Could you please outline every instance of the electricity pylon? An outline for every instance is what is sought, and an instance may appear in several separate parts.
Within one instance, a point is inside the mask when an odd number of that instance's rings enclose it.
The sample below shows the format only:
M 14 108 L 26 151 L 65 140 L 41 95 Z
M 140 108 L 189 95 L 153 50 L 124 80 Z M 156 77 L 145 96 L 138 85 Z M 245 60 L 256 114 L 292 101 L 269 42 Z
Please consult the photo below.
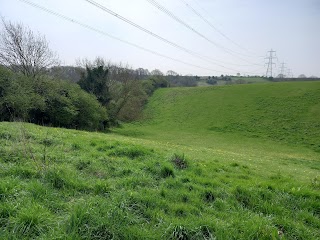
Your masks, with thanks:
M 275 51 L 271 49 L 272 50 L 268 51 L 268 56 L 264 59 L 268 59 L 267 67 L 266 76 L 266 77 L 270 76 L 268 77 L 273 77 L 273 66 L 274 66 L 277 64 L 272 60 L 277 59 L 276 55 L 276 51 Z

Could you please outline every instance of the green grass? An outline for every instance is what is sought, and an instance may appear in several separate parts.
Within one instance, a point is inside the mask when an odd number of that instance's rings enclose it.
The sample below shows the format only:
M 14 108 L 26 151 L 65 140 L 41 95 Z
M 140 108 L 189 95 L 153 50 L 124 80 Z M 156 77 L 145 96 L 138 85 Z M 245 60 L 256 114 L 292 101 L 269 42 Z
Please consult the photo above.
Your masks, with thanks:
M 261 140 L 273 141 L 280 144 L 286 144 L 299 146 L 305 146 L 316 151 L 320 152 L 320 82 L 296 82 L 294 83 L 277 83 L 210 87 L 194 88 L 182 88 L 162 89 L 156 92 L 149 103 L 145 112 L 148 120 L 135 124 L 128 125 L 116 132 L 123 134 L 153 139 L 173 139 L 181 143 L 186 137 L 179 138 L 181 134 L 188 135 L 195 140 L 199 134 L 199 141 L 206 139 L 206 143 L 201 145 L 216 147 L 216 144 L 224 144 L 226 139 L 234 143 L 238 138 L 240 142 L 246 141 L 242 137 L 255 138 Z
M 241 83 L 249 84 L 254 83 L 269 83 L 271 82 L 267 79 L 263 77 L 231 77 L 231 83 L 234 84 L 240 84 L 235 81 L 240 80 L 241 80 Z M 197 82 L 197 86 L 205 87 L 212 86 L 206 82 L 208 80 L 206 79 L 202 79 Z M 217 86 L 222 86 L 230 83 L 229 81 L 221 80 L 217 80 Z
M 231 77 L 232 81 L 240 80 L 246 83 L 268 83 L 269 81 L 269 80 L 263 77 Z
M 127 125 L 111 134 L 98 133 L 43 127 L 29 124 L 0 122 L 0 239 L 320 239 L 320 155 L 316 146 L 310 144 L 319 142 L 316 128 L 319 106 L 315 99 L 319 91 L 319 85 L 306 83 L 268 84 L 232 86 L 214 88 L 169 89 L 157 91 L 146 108 L 147 120 Z M 281 128 L 281 120 L 284 116 L 289 129 L 296 126 L 296 132 L 285 134 L 287 130 Z M 251 125 L 251 116 L 259 117 L 262 129 Z M 242 124 L 247 128 L 231 128 L 236 121 Z M 301 129 L 300 122 L 308 123 L 312 129 Z M 275 125 L 272 119 L 279 113 L 280 103 L 283 107 Z M 267 135 L 269 131 L 278 134 L 282 139 Z M 296 142 L 301 136 L 306 140 Z

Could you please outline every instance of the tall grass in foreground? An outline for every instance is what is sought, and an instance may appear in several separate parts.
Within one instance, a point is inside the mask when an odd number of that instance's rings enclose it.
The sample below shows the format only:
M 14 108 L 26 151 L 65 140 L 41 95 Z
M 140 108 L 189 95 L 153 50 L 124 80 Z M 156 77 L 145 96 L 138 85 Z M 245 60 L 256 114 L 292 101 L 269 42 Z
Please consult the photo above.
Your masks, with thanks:
M 234 155 L 226 155 L 223 159 L 208 150 L 197 151 L 189 150 L 183 155 L 183 145 L 178 151 L 146 141 L 102 134 L 42 127 L 26 124 L 22 124 L 25 130 L 23 138 L 17 123 L 0 123 L 0 239 L 320 239 L 320 230 L 319 161 L 314 161 L 308 165 L 298 161 L 286 161 L 288 171 L 284 172 L 271 168 L 262 173 L 258 167 L 261 159 L 254 159 L 248 164 L 241 158 Z M 304 182 L 295 177 L 295 167 L 306 172 Z M 273 161 L 283 165 L 284 160 L 273 156 Z M 38 167 L 38 161 L 46 167 Z

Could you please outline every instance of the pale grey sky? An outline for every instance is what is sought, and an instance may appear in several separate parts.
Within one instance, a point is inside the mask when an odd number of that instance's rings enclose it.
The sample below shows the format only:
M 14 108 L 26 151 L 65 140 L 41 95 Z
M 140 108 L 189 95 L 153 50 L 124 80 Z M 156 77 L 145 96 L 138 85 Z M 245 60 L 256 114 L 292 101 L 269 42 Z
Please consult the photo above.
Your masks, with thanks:
M 162 37 L 202 56 L 198 58 L 171 46 L 139 30 L 83 0 L 26 0 L 42 6 L 119 38 L 176 59 L 195 65 L 203 67 L 204 69 L 177 62 L 149 53 L 57 17 L 49 14 L 31 6 L 20 0 L 0 0 L 0 14 L 7 20 L 24 24 L 46 36 L 51 48 L 57 52 L 63 65 L 74 65 L 76 59 L 86 57 L 90 59 L 100 56 L 115 62 L 127 63 L 134 68 L 142 67 L 151 70 L 157 68 L 163 71 L 173 70 L 181 74 L 210 75 L 245 73 L 265 74 L 266 69 L 264 57 L 271 48 L 277 51 L 278 63 L 274 70 L 277 75 L 281 62 L 285 62 L 295 76 L 300 74 L 320 76 L 320 0 L 155 0 L 200 33 L 217 44 L 240 54 L 229 53 L 218 47 L 196 34 L 166 15 L 146 0 L 94 0 L 122 16 Z M 216 31 L 195 14 L 185 3 L 187 3 L 207 20 L 235 43 L 231 42 Z M 209 62 L 203 56 L 210 58 Z

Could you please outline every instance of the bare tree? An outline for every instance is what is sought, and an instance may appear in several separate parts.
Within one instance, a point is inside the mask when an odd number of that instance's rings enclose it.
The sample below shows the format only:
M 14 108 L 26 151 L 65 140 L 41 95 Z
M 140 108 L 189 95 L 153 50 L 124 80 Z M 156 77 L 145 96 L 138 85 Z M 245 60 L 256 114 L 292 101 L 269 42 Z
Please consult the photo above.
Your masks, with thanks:
M 164 75 L 159 69 L 155 69 L 151 71 L 150 75 L 155 76 L 163 76 Z
M 168 76 L 178 76 L 179 74 L 172 70 L 168 70 L 166 74 Z
M 25 75 L 35 77 L 45 72 L 48 67 L 58 64 L 58 59 L 56 54 L 49 49 L 48 43 L 45 38 L 39 34 L 35 35 L 29 28 L 21 24 L 15 24 L 9 21 L 2 20 L 3 29 L 0 34 L 0 64 L 1 64 L 15 71 L 19 71 Z
M 305 74 L 301 74 L 297 77 L 300 78 L 307 78 Z

